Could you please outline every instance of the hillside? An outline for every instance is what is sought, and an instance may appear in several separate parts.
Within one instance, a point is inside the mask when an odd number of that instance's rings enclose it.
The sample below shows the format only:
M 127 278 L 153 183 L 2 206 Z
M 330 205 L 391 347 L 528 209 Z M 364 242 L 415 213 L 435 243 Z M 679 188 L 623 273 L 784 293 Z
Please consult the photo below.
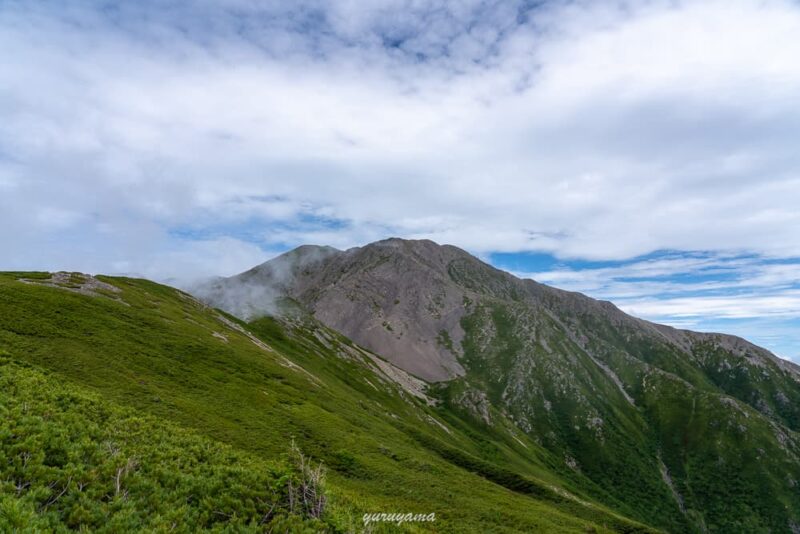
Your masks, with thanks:
M 239 451 L 168 422 L 121 407 L 79 387 L 65 384 L 56 376 L 13 361 L 6 356 L 0 357 L 0 477 L 4 482 L 0 490 L 0 532 L 65 532 L 81 528 L 99 532 L 166 531 L 191 533 L 199 529 L 233 529 L 244 532 L 258 532 L 266 529 L 316 532 L 332 527 L 317 518 L 316 509 L 293 505 L 299 485 L 309 473 L 302 470 L 296 450 L 285 460 L 273 462 Z
M 435 523 L 404 524 L 401 530 L 452 532 L 655 532 L 594 499 L 591 481 L 566 469 L 561 459 L 509 424 L 486 432 L 469 418 L 462 418 L 426 393 L 424 383 L 306 315 L 296 302 L 278 299 L 274 303 L 282 318 L 258 318 L 246 323 L 224 314 L 175 289 L 142 280 L 62 273 L 0 273 L 0 410 L 4 415 L 0 435 L 0 513 L 2 529 L 96 529 L 112 531 L 140 528 L 151 530 L 249 530 L 357 532 L 363 530 L 362 514 L 380 512 L 436 513 Z M 318 520 L 308 509 L 293 505 L 288 496 L 304 473 L 291 446 L 293 441 L 314 467 L 319 460 L 327 467 L 326 505 Z M 393 525 L 373 524 L 372 532 L 397 532 Z
M 288 298 L 299 309 L 385 358 L 396 366 L 430 383 L 429 394 L 440 402 L 436 412 L 451 425 L 467 429 L 472 436 L 511 436 L 526 443 L 515 451 L 523 465 L 534 465 L 542 458 L 573 489 L 642 522 L 674 532 L 800 532 L 800 369 L 737 337 L 677 330 L 628 316 L 610 304 L 521 279 L 495 269 L 455 247 L 420 241 L 392 239 L 345 251 L 318 247 L 301 247 L 242 274 L 195 288 L 195 293 L 208 302 L 244 319 L 283 314 L 276 303 Z

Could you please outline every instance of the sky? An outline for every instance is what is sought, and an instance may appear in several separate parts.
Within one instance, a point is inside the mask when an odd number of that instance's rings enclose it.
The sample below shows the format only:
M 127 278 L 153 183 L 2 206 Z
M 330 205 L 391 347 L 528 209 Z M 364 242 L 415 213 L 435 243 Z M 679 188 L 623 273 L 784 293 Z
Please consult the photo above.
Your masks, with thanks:
M 305 242 L 347 248 L 394 235 L 457 245 L 514 274 L 611 301 L 634 315 L 681 327 L 741 334 L 786 358 L 800 359 L 800 3 L 788 0 L 486 1 L 349 0 L 256 2 L 252 0 L 0 1 L 0 269 L 127 273 L 180 284 L 206 276 L 234 274 Z

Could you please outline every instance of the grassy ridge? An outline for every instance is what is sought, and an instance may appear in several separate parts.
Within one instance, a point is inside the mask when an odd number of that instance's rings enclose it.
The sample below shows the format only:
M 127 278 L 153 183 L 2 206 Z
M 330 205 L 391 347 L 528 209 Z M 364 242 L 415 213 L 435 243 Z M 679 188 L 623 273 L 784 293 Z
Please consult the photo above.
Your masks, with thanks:
M 449 532 L 621 532 L 634 525 L 597 507 L 579 506 L 517 491 L 491 480 L 489 462 L 479 471 L 420 444 L 419 435 L 449 443 L 452 449 L 482 455 L 470 435 L 444 421 L 439 412 L 380 376 L 346 340 L 302 322 L 290 328 L 265 320 L 248 326 L 260 337 L 255 340 L 240 330 L 241 326 L 171 288 L 141 280 L 101 277 L 120 291 L 100 296 L 79 295 L 80 280 L 74 280 L 75 287 L 57 288 L 18 282 L 19 274 L 0 274 L 0 347 L 16 358 L 52 372 L 53 379 L 65 380 L 97 394 L 97 398 L 182 427 L 194 434 L 226 444 L 238 453 L 270 465 L 285 454 L 292 439 L 306 452 L 329 466 L 330 515 L 326 524 L 329 528 L 358 529 L 360 515 L 367 512 L 436 512 L 436 523 L 405 526 L 406 530 Z M 497 463 L 524 461 L 519 457 L 508 457 L 501 443 Z M 547 461 L 527 465 L 528 472 L 545 472 Z M 558 482 L 560 475 L 551 473 L 548 480 Z M 376 525 L 377 532 L 392 527 Z

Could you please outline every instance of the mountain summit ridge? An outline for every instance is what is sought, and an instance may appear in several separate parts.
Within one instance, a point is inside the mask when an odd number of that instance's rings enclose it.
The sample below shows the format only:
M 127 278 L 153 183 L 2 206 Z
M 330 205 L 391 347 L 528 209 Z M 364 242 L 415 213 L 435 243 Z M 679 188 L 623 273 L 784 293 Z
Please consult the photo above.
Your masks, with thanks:
M 730 349 L 768 359 L 800 378 L 800 367 L 742 338 L 728 334 L 697 332 L 652 322 L 625 313 L 609 301 L 594 299 L 582 293 L 563 290 L 528 279 L 522 279 L 482 261 L 454 245 L 440 245 L 430 240 L 411 240 L 392 237 L 363 246 L 341 250 L 328 246 L 302 245 L 237 275 L 195 287 L 193 291 L 209 303 L 244 319 L 279 313 L 274 300 L 284 297 L 295 299 L 308 308 L 316 318 L 366 347 L 375 350 L 403 369 L 429 381 L 447 380 L 462 375 L 463 371 L 450 356 L 458 356 L 462 334 L 458 325 L 465 309 L 463 297 L 472 294 L 487 294 L 491 297 L 510 300 L 531 299 L 569 314 L 598 313 L 617 324 L 636 324 L 688 352 L 697 340 L 713 338 Z M 427 343 L 413 345 L 401 341 L 408 331 L 419 341 L 422 334 L 414 328 L 421 321 L 435 324 L 424 328 L 426 336 L 436 338 L 443 328 L 449 331 L 453 349 L 444 351 Z M 417 288 L 410 304 L 429 308 L 430 318 L 416 314 L 411 318 L 398 294 L 412 285 Z M 438 285 L 461 293 L 460 298 L 446 298 L 446 320 L 440 321 L 442 298 L 427 282 L 434 282 Z M 366 305 L 361 310 L 346 304 L 342 296 L 354 303 Z M 380 267 L 395 257 L 388 270 Z M 370 321 L 364 310 L 376 312 Z M 380 332 L 377 326 L 396 334 L 390 335 Z M 393 277 L 397 282 L 388 287 L 386 282 Z M 420 273 L 434 273 L 433 279 Z M 407 358 L 409 352 L 415 355 L 415 359 Z M 386 295 L 393 296 L 386 303 Z
M 502 433 L 526 437 L 564 462 L 557 469 L 590 479 L 596 486 L 596 498 L 627 514 L 674 531 L 800 532 L 800 368 L 739 337 L 681 330 L 630 316 L 609 302 L 554 288 L 504 272 L 453 246 L 394 238 L 343 251 L 319 247 L 298 248 L 241 274 L 203 286 L 195 293 L 208 303 L 246 319 L 268 314 L 304 313 L 428 383 L 428 392 L 443 408 L 481 428 L 487 436 Z

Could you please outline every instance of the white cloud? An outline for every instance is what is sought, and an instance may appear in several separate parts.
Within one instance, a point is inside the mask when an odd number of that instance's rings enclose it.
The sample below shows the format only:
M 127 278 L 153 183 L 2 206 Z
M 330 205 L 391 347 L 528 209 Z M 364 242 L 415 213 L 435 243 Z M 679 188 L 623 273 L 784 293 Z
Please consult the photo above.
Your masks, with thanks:
M 275 255 L 275 251 L 267 252 L 252 244 L 229 238 L 222 238 L 173 243 L 169 248 L 159 252 L 153 257 L 117 265 L 119 272 L 135 272 L 140 276 L 152 279 L 167 279 L 184 286 L 206 277 L 211 273 L 228 276 L 242 272 L 265 261 Z
M 11 2 L 0 8 L 0 88 L 0 156 L 1 226 L 24 230 L 0 233 L 0 244 L 17 251 L 14 265 L 39 258 L 51 269 L 71 264 L 73 255 L 61 246 L 44 255 L 39 248 L 63 232 L 81 232 L 88 248 L 114 250 L 96 257 L 97 270 L 147 257 L 155 263 L 141 271 L 156 274 L 173 260 L 164 245 L 193 247 L 167 235 L 183 227 L 256 243 L 268 249 L 309 241 L 344 246 L 394 234 L 455 243 L 478 253 L 502 250 L 544 250 L 563 257 L 626 258 L 656 250 L 746 250 L 778 256 L 800 255 L 800 160 L 794 141 L 800 134 L 800 70 L 800 8 L 788 1 L 550 3 L 525 13 L 517 3 L 445 2 L 438 5 L 409 1 L 263 4 L 239 0 L 220 3 L 131 3 L 101 12 L 89 3 L 52 5 Z M 219 256 L 198 244 L 197 261 L 211 271 L 228 269 Z M 247 236 L 231 226 L 246 223 Z
M 641 317 L 650 317 L 673 318 L 677 319 L 695 317 L 712 317 L 720 319 L 734 319 L 777 316 L 782 317 L 800 317 L 800 290 L 785 291 L 779 295 L 769 295 L 765 296 L 748 294 L 742 295 L 712 297 L 708 296 L 696 297 L 686 297 L 658 300 L 653 299 L 645 300 L 623 300 L 621 306 L 623 310 L 633 315 Z

